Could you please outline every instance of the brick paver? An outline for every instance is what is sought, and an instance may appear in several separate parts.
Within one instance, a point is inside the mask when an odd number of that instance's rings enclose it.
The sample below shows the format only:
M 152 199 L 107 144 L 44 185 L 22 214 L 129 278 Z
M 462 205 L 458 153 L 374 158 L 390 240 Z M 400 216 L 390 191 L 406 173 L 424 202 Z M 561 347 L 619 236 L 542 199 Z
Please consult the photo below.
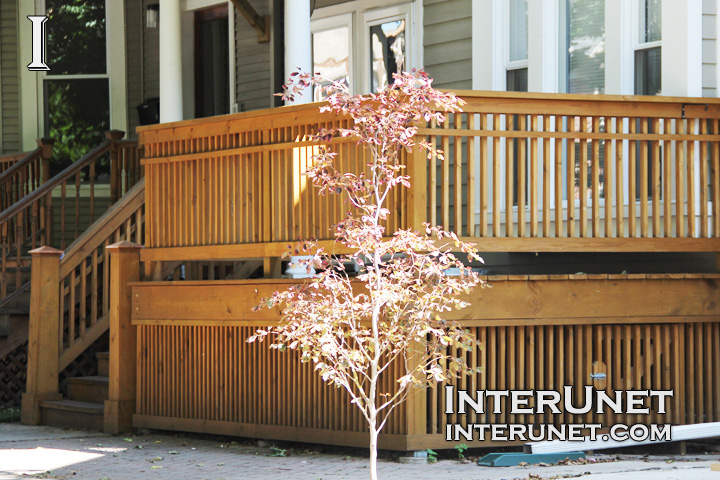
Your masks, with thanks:
M 28 427 L 16 424 L 0 424 L 0 480 L 12 480 L 24 478 L 53 479 L 135 480 L 140 479 L 174 480 L 195 479 L 253 479 L 332 480 L 368 478 L 366 451 L 345 449 L 322 451 L 322 447 L 298 444 L 282 446 L 288 451 L 274 450 L 271 443 L 261 447 L 249 441 L 230 441 L 226 438 L 219 438 L 153 433 L 146 435 L 116 437 L 95 433 L 63 430 L 46 427 Z M 720 480 L 720 472 L 710 472 L 710 463 L 719 461 L 718 455 L 701 454 L 675 458 L 622 456 L 622 460 L 594 464 L 539 467 L 490 468 L 449 460 L 427 465 L 405 465 L 388 458 L 382 459 L 379 466 L 380 477 L 386 479 L 456 480 L 533 478 L 531 474 L 547 478 L 580 477 L 596 480 L 619 478 L 623 480 L 660 479 L 705 479 Z M 599 455 L 601 460 L 612 457 Z

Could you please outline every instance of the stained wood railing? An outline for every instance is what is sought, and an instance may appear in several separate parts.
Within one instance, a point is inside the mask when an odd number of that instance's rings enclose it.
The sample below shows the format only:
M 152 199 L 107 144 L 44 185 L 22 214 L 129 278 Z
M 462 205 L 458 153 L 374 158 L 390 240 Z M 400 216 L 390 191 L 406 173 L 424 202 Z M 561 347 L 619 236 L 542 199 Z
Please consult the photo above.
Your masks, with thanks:
M 720 251 L 720 100 L 660 97 L 626 97 L 457 91 L 468 102 L 463 113 L 450 115 L 444 124 L 423 126 L 417 134 L 445 152 L 446 161 L 427 160 L 423 152 L 414 152 L 406 158 L 413 188 L 400 190 L 392 201 L 388 232 L 401 227 L 420 227 L 423 221 L 439 224 L 480 245 L 482 251 Z M 358 171 L 367 161 L 367 152 L 342 138 L 322 146 L 307 137 L 321 127 L 346 125 L 347 120 L 318 113 L 316 104 L 139 128 L 140 143 L 145 147 L 148 175 L 148 247 L 163 248 L 175 259 L 237 258 L 243 244 L 249 257 L 281 254 L 286 242 L 300 238 L 333 239 L 332 226 L 352 210 L 336 196 L 317 196 L 307 178 L 301 175 L 317 148 L 334 149 L 341 168 Z M 193 247 L 226 246 L 195 253 Z M 146 259 L 160 253 L 142 251 Z
M 52 153 L 53 140 L 43 138 L 37 140 L 38 148 L 26 154 L 17 154 L 6 158 L 18 158 L 11 162 L 0 162 L 0 165 L 5 166 L 0 173 L 0 211 L 4 210 L 36 189 L 50 178 L 49 163 Z
M 27 251 L 41 245 L 47 245 L 63 249 L 93 223 L 111 204 L 111 192 L 101 187 L 98 173 L 106 168 L 110 178 L 124 178 L 127 186 L 132 186 L 141 175 L 137 151 L 137 145 L 134 141 L 120 142 L 123 132 L 112 131 L 107 134 L 107 140 L 58 174 L 0 213 L 0 267 L 2 275 L 0 282 L 0 301 L 13 291 L 27 286 L 21 268 L 15 268 L 14 274 L 8 275 L 8 268 L 28 266 L 25 257 Z
M 430 222 L 440 224 L 463 236 L 483 238 L 481 245 L 498 250 L 685 250 L 717 250 L 720 233 L 720 167 L 720 103 L 714 100 L 681 98 L 494 93 L 463 91 L 456 93 L 468 102 L 461 113 L 451 115 L 444 124 L 425 127 L 418 132 L 447 155 L 448 162 L 429 162 L 427 170 L 416 166 L 415 186 L 420 189 L 421 210 Z M 630 242 L 626 239 L 654 239 Z
M 144 240 L 144 207 L 145 187 L 144 180 L 140 180 L 131 189 L 72 244 L 68 248 L 60 262 L 59 289 L 61 309 L 59 313 L 60 337 L 60 351 L 59 367 L 61 371 L 108 329 L 110 300 L 109 294 L 110 284 L 110 273 L 107 246 L 125 240 L 142 245 Z
M 0 174 L 6 170 L 12 166 L 18 161 L 22 159 L 28 155 L 33 153 L 37 150 L 25 152 L 18 152 L 7 154 L 0 155 Z

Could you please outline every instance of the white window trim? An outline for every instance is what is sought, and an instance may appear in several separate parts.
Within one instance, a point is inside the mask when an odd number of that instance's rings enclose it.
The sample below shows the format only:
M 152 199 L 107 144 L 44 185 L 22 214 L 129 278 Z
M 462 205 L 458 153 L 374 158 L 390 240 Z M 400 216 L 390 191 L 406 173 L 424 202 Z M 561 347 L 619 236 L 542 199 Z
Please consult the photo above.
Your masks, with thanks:
M 503 4 L 502 21 L 501 25 L 503 25 L 503 50 L 504 72 L 503 78 L 504 90 L 507 90 L 507 71 L 528 68 L 529 62 L 527 57 L 521 60 L 510 60 L 510 44 L 511 40 L 510 35 L 510 22 L 511 18 L 510 13 L 510 2 L 506 0 Z M 529 51 L 527 52 L 529 57 Z
M 373 0 L 356 0 L 340 4 L 316 9 L 313 13 L 311 19 L 311 25 L 317 25 L 321 20 L 349 14 L 353 16 L 352 22 L 351 65 L 352 71 L 351 82 L 354 86 L 354 93 L 369 93 L 370 87 L 370 71 L 363 71 L 369 63 L 369 37 L 367 31 L 368 26 L 395 17 L 405 15 L 407 32 L 406 41 L 407 70 L 423 67 L 423 8 L 421 0 L 401 1 Z
M 349 34 L 348 45 L 350 50 L 349 55 L 348 76 L 349 74 L 349 86 L 351 93 L 355 93 L 356 82 L 355 75 L 355 70 L 356 56 L 353 51 L 354 27 L 354 14 L 351 12 L 318 19 L 311 19 L 311 34 L 318 33 L 338 28 L 344 27 L 348 28 L 348 36 Z M 312 60 L 314 65 L 314 57 Z
M 94 75 L 48 75 L 44 72 L 31 72 L 27 70 L 24 60 L 30 58 L 31 45 L 27 42 L 19 42 L 20 110 L 21 138 L 22 150 L 35 149 L 35 139 L 44 136 L 45 127 L 44 116 L 44 80 L 49 77 L 55 79 L 90 78 L 108 78 L 109 98 L 110 128 L 122 130 L 126 132 L 128 128 L 127 107 L 125 22 L 124 2 L 106 0 L 106 73 Z M 45 0 L 37 0 L 37 2 L 18 2 L 18 38 L 30 38 L 31 25 L 29 21 L 23 21 L 28 15 L 45 14 Z

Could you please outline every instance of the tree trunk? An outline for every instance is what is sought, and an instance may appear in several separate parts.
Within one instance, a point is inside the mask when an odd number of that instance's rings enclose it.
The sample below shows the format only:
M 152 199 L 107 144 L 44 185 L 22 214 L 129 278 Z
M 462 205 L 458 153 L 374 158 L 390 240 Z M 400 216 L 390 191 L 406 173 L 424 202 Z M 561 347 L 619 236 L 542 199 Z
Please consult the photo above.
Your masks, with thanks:
M 378 432 L 376 428 L 376 419 L 377 415 L 376 412 L 371 412 L 370 415 L 369 427 L 370 433 L 370 476 L 371 480 L 378 480 L 377 471 L 377 462 Z

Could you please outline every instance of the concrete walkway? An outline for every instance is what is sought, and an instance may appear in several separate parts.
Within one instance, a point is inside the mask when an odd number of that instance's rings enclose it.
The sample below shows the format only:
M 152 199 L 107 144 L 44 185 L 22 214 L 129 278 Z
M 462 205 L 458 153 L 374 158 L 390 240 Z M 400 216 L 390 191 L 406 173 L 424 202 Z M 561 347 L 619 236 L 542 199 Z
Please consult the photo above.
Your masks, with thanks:
M 331 480 L 368 478 L 366 450 L 336 449 L 325 453 L 316 451 L 322 447 L 296 444 L 286 451 L 271 449 L 272 443 L 262 447 L 241 439 L 236 442 L 221 438 L 152 433 L 140 436 L 117 437 L 96 433 L 44 427 L 30 427 L 13 423 L 0 425 L 0 480 L 36 478 L 49 479 L 135 480 L 140 479 L 254 479 Z M 596 455 L 595 462 L 577 465 L 568 465 L 491 468 L 449 460 L 441 460 L 435 464 L 405 465 L 389 459 L 380 460 L 379 473 L 382 479 L 436 479 L 445 480 L 581 478 L 591 480 L 619 479 L 626 480 L 674 479 L 683 480 L 720 480 L 720 472 L 710 472 L 710 464 L 720 461 L 720 455 L 700 453 L 673 457 L 656 455 L 652 457 Z

